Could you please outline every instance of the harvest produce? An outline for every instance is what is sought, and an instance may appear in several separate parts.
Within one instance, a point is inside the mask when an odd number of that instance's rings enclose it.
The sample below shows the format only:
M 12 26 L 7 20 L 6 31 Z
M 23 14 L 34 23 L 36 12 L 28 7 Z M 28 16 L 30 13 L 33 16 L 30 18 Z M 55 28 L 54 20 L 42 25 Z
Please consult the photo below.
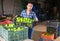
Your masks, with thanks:
M 17 17 L 16 20 L 16 22 L 20 22 L 27 23 L 31 23 L 35 21 L 32 19 L 27 18 L 23 18 Z
M 6 28 L 13 27 L 14 27 L 14 23 L 10 24 L 6 24 L 5 26 Z
M 9 31 L 21 31 L 25 29 L 22 27 L 17 27 L 17 28 L 13 26 L 14 27 L 11 26 L 10 28 L 10 25 L 6 24 L 5 26 L 8 30 Z
M 50 33 L 45 33 L 44 35 L 49 36 L 53 35 Z
M 33 25 L 31 23 L 27 23 L 27 26 L 30 27 Z
M 1 23 L 0 26 L 1 27 L 2 27 Z

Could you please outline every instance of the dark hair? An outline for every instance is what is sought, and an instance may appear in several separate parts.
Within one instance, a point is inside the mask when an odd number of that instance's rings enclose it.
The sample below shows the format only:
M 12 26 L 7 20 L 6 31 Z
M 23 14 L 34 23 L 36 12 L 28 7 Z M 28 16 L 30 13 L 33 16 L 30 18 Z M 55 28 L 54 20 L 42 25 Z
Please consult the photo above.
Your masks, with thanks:
M 34 5 L 33 4 L 32 2 L 28 2 L 27 5 L 30 4 Z

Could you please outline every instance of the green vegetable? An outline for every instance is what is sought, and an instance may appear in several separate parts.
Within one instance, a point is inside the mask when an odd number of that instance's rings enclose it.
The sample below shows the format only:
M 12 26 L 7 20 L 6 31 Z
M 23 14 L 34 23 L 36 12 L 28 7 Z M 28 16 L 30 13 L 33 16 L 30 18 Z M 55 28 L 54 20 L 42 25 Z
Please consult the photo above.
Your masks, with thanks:
M 27 18 L 23 18 L 17 17 L 16 20 L 16 22 L 21 22 L 28 23 L 32 23 L 34 21 L 31 19 Z

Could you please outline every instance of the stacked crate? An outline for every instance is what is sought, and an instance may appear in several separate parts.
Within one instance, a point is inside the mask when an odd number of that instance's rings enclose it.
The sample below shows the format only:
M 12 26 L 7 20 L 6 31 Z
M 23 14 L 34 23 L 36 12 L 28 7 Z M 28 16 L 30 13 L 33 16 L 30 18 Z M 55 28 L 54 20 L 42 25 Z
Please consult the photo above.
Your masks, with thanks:
M 47 32 L 52 33 L 54 33 L 56 39 L 58 36 L 58 31 L 59 23 L 60 22 L 56 21 L 50 20 L 52 21 L 47 21 Z
M 0 31 L 1 29 L 0 33 L 0 37 L 2 37 L 6 40 L 4 41 L 22 41 L 26 39 L 28 39 L 28 28 L 26 27 L 24 27 L 24 30 L 18 31 L 9 31 L 3 27 L 0 27 Z
M 23 37 L 24 41 L 26 39 L 28 39 L 28 28 L 24 28 L 26 29 L 23 31 Z
M 8 37 L 8 31 L 2 27 L 0 27 L 0 37 L 1 37 L 6 41 L 7 41 Z
M 49 33 L 45 32 L 43 33 L 42 33 L 40 38 L 39 41 L 53 41 L 54 39 L 54 34 Z

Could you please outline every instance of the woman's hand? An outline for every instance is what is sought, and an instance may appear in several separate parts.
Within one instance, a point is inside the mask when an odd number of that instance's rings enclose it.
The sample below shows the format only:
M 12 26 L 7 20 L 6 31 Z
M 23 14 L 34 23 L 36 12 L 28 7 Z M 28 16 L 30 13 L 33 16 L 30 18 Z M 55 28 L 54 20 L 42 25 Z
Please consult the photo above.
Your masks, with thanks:
M 35 21 L 38 21 L 38 18 L 36 18 Z

